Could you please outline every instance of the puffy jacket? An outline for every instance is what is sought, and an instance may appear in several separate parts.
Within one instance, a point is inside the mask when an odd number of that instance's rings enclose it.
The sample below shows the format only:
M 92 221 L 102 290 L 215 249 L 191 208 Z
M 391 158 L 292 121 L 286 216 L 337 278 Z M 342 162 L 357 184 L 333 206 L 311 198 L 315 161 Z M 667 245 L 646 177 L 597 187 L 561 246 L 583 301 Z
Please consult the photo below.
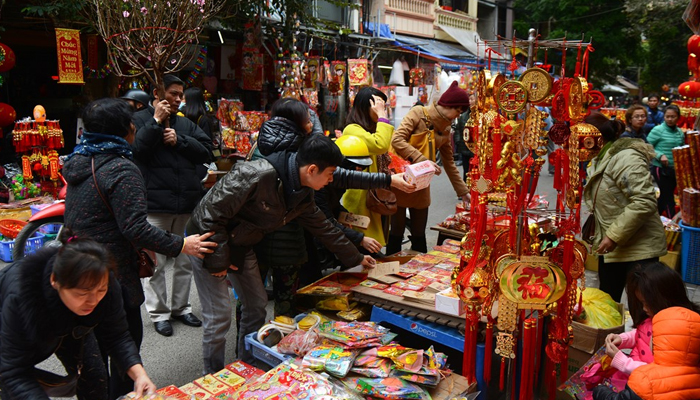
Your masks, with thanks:
M 258 243 L 267 234 L 276 230 L 295 219 L 306 229 L 331 249 L 346 266 L 353 266 L 361 263 L 363 257 L 352 243 L 347 240 L 341 231 L 332 225 L 314 203 L 312 189 L 300 186 L 299 177 L 294 178 L 294 169 L 298 170 L 295 153 L 281 152 L 272 155 L 265 159 L 235 164 L 231 170 L 211 188 L 193 212 L 188 227 L 188 232 L 195 233 L 214 232 L 211 240 L 219 244 L 215 252 L 204 257 L 204 266 L 211 272 L 216 273 L 226 270 L 230 264 L 240 265 L 247 250 Z
M 654 110 L 647 106 L 647 110 L 648 114 L 647 122 L 644 127 L 646 133 L 647 132 L 651 131 L 654 127 L 659 125 L 664 124 L 664 112 L 658 108 Z
M 133 121 L 137 129 L 135 140 L 132 145 L 135 160 L 145 180 L 148 193 L 148 213 L 189 214 L 198 203 L 203 193 L 201 181 L 205 173 L 200 165 L 213 159 L 211 138 L 204 133 L 199 127 L 187 118 L 175 115 L 170 116 L 170 127 L 176 131 L 177 143 L 174 147 L 163 144 L 164 127 L 156 123 L 153 117 L 154 109 L 150 106 L 134 114 Z
M 296 151 L 308 134 L 301 132 L 294 122 L 282 117 L 274 117 L 263 123 L 259 132 L 257 143 L 257 149 L 264 157 L 275 152 L 286 151 Z
M 120 286 L 114 276 L 110 276 L 108 292 L 89 316 L 77 316 L 66 307 L 50 283 L 54 257 L 59 249 L 46 248 L 4 268 L 0 273 L 0 385 L 4 399 L 49 399 L 33 375 L 35 366 L 50 357 L 61 344 L 64 337 L 72 335 L 75 327 L 85 327 L 81 331 L 92 332 L 123 374 L 131 366 L 142 363 L 137 348 L 129 334 Z
M 609 389 L 599 387 L 594 390 L 594 399 L 599 400 L 623 400 L 640 398 L 646 400 L 695 400 L 700 399 L 700 315 L 690 310 L 680 307 L 672 307 L 661 311 L 653 317 L 653 344 L 654 362 L 641 366 L 634 370 L 630 376 L 627 388 L 617 395 Z
M 663 167 L 659 159 L 664 154 L 668 159 L 668 163 L 669 167 L 674 167 L 674 160 L 672 150 L 675 147 L 684 145 L 685 139 L 683 131 L 679 127 L 670 128 L 666 123 L 654 127 L 647 137 L 648 142 L 653 146 L 656 153 L 652 163 L 658 167 Z
M 612 143 L 601 159 L 592 160 L 588 170 L 589 179 L 584 191 L 584 199 L 589 209 L 593 211 L 596 221 L 595 249 L 606 235 L 617 244 L 615 250 L 605 254 L 605 263 L 634 261 L 663 256 L 666 252 L 665 232 L 657 211 L 657 203 L 648 164 L 655 154 L 651 146 L 638 139 L 621 138 Z
M 137 307 L 144 301 L 143 289 L 138 274 L 138 257 L 135 248 L 146 248 L 171 257 L 177 256 L 183 248 L 183 238 L 152 226 L 147 221 L 146 191 L 143 180 L 138 168 L 131 160 L 117 155 L 95 155 L 95 175 L 101 191 L 112 210 L 111 212 L 96 190 L 92 172 L 91 157 L 76 154 L 65 163 L 63 174 L 68 183 L 66 199 L 65 224 L 77 235 L 88 237 L 105 245 L 114 258 L 118 269 L 118 278 L 123 290 L 126 306 L 130 308 Z
M 451 127 L 451 121 L 441 115 L 434 103 L 426 108 L 430 121 L 434 128 L 436 152 L 440 153 L 443 164 L 443 168 L 449 179 L 457 195 L 461 197 L 467 194 L 469 190 L 466 184 L 462 179 L 462 175 L 455 164 L 453 154 Z M 417 106 L 412 108 L 402 120 L 400 125 L 393 134 L 391 144 L 396 154 L 412 163 L 416 163 L 428 160 L 422 153 L 410 144 L 410 137 L 414 134 L 419 134 L 428 130 L 427 121 L 422 107 Z M 430 187 L 411 193 L 406 193 L 394 189 L 397 199 L 397 203 L 399 207 L 422 209 L 429 207 L 431 202 L 430 193 Z

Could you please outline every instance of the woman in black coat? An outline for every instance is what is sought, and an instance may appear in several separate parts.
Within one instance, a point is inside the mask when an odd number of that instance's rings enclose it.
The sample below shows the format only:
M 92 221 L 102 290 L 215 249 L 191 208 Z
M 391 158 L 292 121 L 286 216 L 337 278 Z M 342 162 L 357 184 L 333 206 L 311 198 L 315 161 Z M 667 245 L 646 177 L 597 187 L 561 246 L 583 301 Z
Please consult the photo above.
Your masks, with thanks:
M 137 348 L 141 345 L 143 331 L 140 307 L 144 300 L 143 289 L 139 277 L 138 256 L 137 249 L 144 248 L 172 257 L 183 253 L 202 258 L 204 254 L 213 252 L 207 247 L 215 247 L 216 243 L 205 241 L 212 234 L 194 235 L 183 238 L 148 224 L 147 217 L 146 189 L 142 175 L 132 159 L 131 145 L 135 136 L 135 127 L 132 122 L 132 109 L 124 100 L 107 98 L 94 101 L 87 105 L 83 113 L 84 128 L 83 139 L 65 163 L 63 173 L 68 183 L 65 218 L 65 225 L 80 237 L 88 237 L 105 245 L 115 260 L 118 270 L 118 278 L 122 291 L 129 330 Z M 129 391 L 132 383 L 112 368 L 110 383 L 111 398 L 115 398 Z
M 134 380 L 133 390 L 139 395 L 154 392 L 156 387 L 145 372 L 136 346 L 129 333 L 120 285 L 111 272 L 114 264 L 106 249 L 94 241 L 71 236 L 62 247 L 44 248 L 37 253 L 12 264 L 0 271 L 0 385 L 3 399 L 46 399 L 58 393 L 44 390 L 50 382 L 69 381 L 77 377 L 77 399 L 108 399 L 107 371 L 97 344 L 98 340 L 120 372 Z M 48 358 L 55 353 L 69 374 L 66 378 L 35 368 L 36 365 Z

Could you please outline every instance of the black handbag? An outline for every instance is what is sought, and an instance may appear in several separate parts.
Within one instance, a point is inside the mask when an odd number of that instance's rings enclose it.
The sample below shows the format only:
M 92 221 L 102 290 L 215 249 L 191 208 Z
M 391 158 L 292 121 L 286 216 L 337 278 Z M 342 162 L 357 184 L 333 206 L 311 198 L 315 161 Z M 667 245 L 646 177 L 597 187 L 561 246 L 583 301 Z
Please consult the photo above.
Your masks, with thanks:
M 142 249 L 137 249 L 139 273 L 139 278 L 147 278 L 153 276 L 155 268 L 157 267 L 157 259 L 154 251 L 141 248 Z M 109 203 L 107 202 L 100 189 L 96 178 L 94 160 L 94 156 L 92 159 L 92 174 L 96 189 L 100 197 L 114 218 L 117 219 Z

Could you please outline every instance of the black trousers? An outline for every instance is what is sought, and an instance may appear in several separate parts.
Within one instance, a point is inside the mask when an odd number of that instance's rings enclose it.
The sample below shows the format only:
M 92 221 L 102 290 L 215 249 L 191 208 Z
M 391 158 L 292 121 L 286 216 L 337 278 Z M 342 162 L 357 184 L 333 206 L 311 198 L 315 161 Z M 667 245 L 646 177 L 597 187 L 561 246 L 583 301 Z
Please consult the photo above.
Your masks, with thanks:
M 134 390 L 134 381 L 126 375 L 125 371 L 121 374 L 115 364 L 111 362 L 108 364 L 108 356 L 101 346 L 104 365 L 110 365 L 109 388 L 109 399 L 113 400 Z M 143 326 L 140 307 L 125 307 L 126 316 L 129 332 L 136 345 L 139 350 L 143 339 Z
M 620 302 L 622 293 L 625 287 L 628 273 L 637 265 L 652 261 L 658 261 L 658 257 L 643 260 L 626 262 L 616 262 L 606 263 L 604 260 L 604 256 L 599 256 L 598 263 L 598 275 L 600 284 L 599 289 L 611 295 L 611 296 L 616 302 Z
M 669 218 L 673 218 L 675 214 L 675 207 L 674 192 L 677 184 L 674 167 L 663 167 L 652 166 L 651 171 L 652 175 L 660 190 L 660 195 L 658 199 L 658 210 L 660 215 L 664 215 Z
M 428 208 L 421 209 L 409 208 L 410 218 L 410 231 L 412 239 L 412 249 L 418 251 L 427 252 L 427 247 L 425 247 L 425 241 L 428 213 Z M 397 207 L 397 212 L 391 216 L 391 230 L 390 235 L 403 238 L 403 236 L 406 226 L 406 208 Z M 418 241 L 421 241 L 419 248 L 415 248 Z

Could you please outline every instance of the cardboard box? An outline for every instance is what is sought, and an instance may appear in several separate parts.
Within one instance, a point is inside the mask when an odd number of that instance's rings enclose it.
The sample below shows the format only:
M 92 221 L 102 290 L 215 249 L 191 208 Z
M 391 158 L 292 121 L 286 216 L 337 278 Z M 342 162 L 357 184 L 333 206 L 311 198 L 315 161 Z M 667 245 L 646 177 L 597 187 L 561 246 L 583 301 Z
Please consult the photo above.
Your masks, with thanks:
M 461 316 L 465 314 L 466 308 L 464 303 L 452 290 L 452 288 L 449 288 L 440 292 L 435 295 L 435 310 L 448 314 L 457 316 Z
M 659 260 L 671 268 L 675 270 L 680 272 L 680 266 L 681 262 L 680 251 L 671 250 L 665 255 L 660 257 Z
M 415 184 L 418 190 L 420 190 L 429 187 L 431 180 L 435 173 L 435 169 L 432 161 L 424 161 L 415 164 L 407 165 L 404 174 L 404 179 L 410 184 Z
M 326 304 L 332 302 L 335 306 L 335 311 L 347 311 L 350 307 L 352 294 L 351 289 L 359 284 L 367 278 L 367 273 L 355 272 L 335 272 L 303 288 L 297 290 L 296 295 L 297 306 L 303 308 L 308 309 L 315 308 L 317 304 L 322 301 Z
M 598 257 L 593 255 L 589 254 L 586 259 L 585 264 L 585 269 L 588 270 L 596 272 L 598 271 Z
M 569 347 L 568 354 L 568 368 L 566 372 L 566 377 L 562 378 L 560 369 L 561 365 L 557 364 L 555 368 L 558 377 L 557 382 L 562 383 L 564 382 L 575 373 L 589 360 L 593 355 L 571 347 Z M 557 389 L 555 399 L 558 400 L 574 400 L 568 393 Z M 537 392 L 540 399 L 548 399 L 548 397 L 546 385 L 542 385 Z
M 624 320 L 624 306 L 618 303 L 618 309 L 623 317 L 622 325 L 607 329 L 599 329 L 591 327 L 575 321 L 572 322 L 574 338 L 570 346 L 578 350 L 591 354 L 595 353 L 599 348 L 603 346 L 607 335 L 611 333 L 616 333 L 618 334 L 624 332 L 625 321 Z

